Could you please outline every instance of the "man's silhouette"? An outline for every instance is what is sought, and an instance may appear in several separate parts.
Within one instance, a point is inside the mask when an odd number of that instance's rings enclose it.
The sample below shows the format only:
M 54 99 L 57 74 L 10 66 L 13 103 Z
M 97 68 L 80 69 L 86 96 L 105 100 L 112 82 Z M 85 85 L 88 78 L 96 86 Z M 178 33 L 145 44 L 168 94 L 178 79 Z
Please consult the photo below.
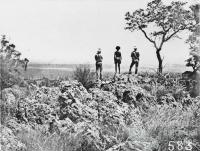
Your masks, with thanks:
M 129 69 L 129 73 L 131 74 L 131 71 L 134 64 L 135 66 L 135 73 L 136 75 L 138 71 L 139 61 L 140 54 L 139 53 L 137 50 L 137 48 L 135 47 L 133 52 L 131 54 L 132 61 Z
M 120 50 L 120 46 L 116 46 L 116 50 L 114 54 L 114 58 L 115 68 L 115 73 L 117 73 L 117 68 L 118 66 L 119 75 L 120 73 L 120 66 L 122 58 L 121 52 L 118 50 Z
M 26 57 L 24 60 L 24 70 L 26 71 L 27 70 L 27 66 L 29 61 Z
M 95 54 L 96 66 L 96 75 L 97 81 L 99 79 L 99 75 L 98 72 L 100 72 L 100 80 L 102 80 L 102 69 L 103 71 L 102 62 L 103 58 L 101 54 L 101 49 L 99 48 L 96 55 Z

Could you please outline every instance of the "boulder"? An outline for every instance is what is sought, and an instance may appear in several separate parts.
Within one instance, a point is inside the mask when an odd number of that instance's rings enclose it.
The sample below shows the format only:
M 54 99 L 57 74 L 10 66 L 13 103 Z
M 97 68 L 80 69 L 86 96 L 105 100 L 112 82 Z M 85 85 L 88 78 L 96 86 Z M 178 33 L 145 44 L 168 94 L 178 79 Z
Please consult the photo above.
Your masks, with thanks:
M 76 99 L 75 98 L 80 100 L 81 102 L 85 103 L 90 100 L 91 100 L 91 96 L 83 86 L 80 82 L 76 81 L 63 81 L 62 83 L 61 81 L 60 88 L 61 93 L 68 97 L 72 99 Z

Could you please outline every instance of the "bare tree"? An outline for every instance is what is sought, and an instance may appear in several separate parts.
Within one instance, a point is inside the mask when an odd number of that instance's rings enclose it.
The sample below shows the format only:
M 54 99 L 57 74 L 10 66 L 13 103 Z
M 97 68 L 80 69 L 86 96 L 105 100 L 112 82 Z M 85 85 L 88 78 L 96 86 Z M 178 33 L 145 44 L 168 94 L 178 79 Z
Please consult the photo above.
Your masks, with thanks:
M 126 24 L 128 25 L 124 28 L 131 31 L 133 31 L 138 30 L 142 32 L 148 41 L 150 41 L 154 46 L 156 50 L 156 54 L 158 61 L 159 65 L 158 66 L 158 70 L 161 74 L 162 73 L 163 67 L 163 60 L 160 53 L 163 47 L 163 44 L 170 40 L 171 39 L 178 36 L 177 34 L 182 31 L 188 29 L 192 30 L 195 27 L 196 23 L 194 15 L 194 13 L 190 10 L 185 9 L 184 7 L 186 3 L 184 2 L 178 2 L 180 1 L 173 2 L 172 1 L 170 5 L 166 5 L 160 0 L 152 0 L 154 1 L 148 3 L 146 9 L 139 9 L 133 12 L 134 13 L 127 12 L 125 16 Z

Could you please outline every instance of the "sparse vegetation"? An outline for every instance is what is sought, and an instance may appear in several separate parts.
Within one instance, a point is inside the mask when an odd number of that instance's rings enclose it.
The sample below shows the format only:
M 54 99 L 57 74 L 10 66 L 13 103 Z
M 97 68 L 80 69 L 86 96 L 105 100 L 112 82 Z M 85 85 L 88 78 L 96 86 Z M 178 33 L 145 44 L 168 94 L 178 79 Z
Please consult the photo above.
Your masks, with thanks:
M 95 73 L 91 71 L 91 69 L 90 65 L 79 65 L 79 67 L 78 65 L 74 71 L 73 75 L 74 79 L 82 83 L 85 88 L 88 89 L 92 87 L 95 81 Z
M 22 88 L 21 82 L 14 82 L 13 85 L 5 86 L 2 91 L 1 110 L 1 125 L 3 139 L 0 141 L 4 151 L 24 150 L 29 151 L 113 151 L 122 148 L 125 150 L 134 149 L 149 151 L 155 150 L 160 151 L 167 151 L 169 141 L 174 141 L 179 140 L 186 141 L 186 139 L 192 140 L 192 144 L 193 150 L 198 151 L 200 144 L 199 140 L 200 102 L 199 98 L 191 98 L 189 94 L 190 90 L 185 88 L 185 84 L 182 80 L 181 74 L 169 73 L 164 74 L 154 73 L 141 73 L 135 77 L 129 75 L 129 81 L 127 80 L 128 76 L 126 73 L 117 77 L 115 82 L 112 81 L 111 74 L 107 74 L 103 79 L 106 83 L 95 85 L 95 75 L 88 65 L 79 65 L 73 73 L 73 78 L 79 82 L 64 78 L 59 78 L 55 79 L 41 78 L 40 81 L 36 80 L 26 79 L 27 86 Z M 9 75 L 12 70 L 7 69 L 5 64 L 2 65 L 4 73 Z M 9 148 L 4 140 L 8 140 L 11 145 Z M 12 81 L 18 76 L 8 78 Z
M 7 97 L 8 96 L 4 96 L 4 91 L 7 87 L 7 89 L 11 88 L 16 85 L 21 86 L 25 86 L 26 84 L 24 80 L 22 75 L 23 71 L 23 64 L 17 63 L 17 61 L 22 61 L 20 60 L 16 60 L 11 57 L 14 56 L 15 56 L 15 50 L 11 50 L 10 46 L 9 46 L 4 43 L 6 37 L 4 36 L 2 36 L 1 43 L 2 47 L 0 50 L 0 105 L 1 111 L 0 115 L 1 119 L 1 124 L 6 122 L 9 118 L 13 117 L 15 110 L 15 108 L 13 108 L 12 104 L 10 104 L 6 102 L 4 102 L 5 97 Z
M 1 122 L 0 126 L 1 134 L 0 146 L 2 151 L 123 151 L 169 151 L 169 147 L 173 147 L 173 151 L 183 150 L 200 151 L 200 97 L 193 95 L 193 83 L 191 87 L 191 81 L 184 79 L 180 73 L 169 73 L 161 74 L 162 70 L 162 63 L 159 59 L 159 73 L 153 73 L 146 72 L 133 75 L 126 73 L 115 75 L 114 80 L 112 74 L 107 74 L 102 81 L 96 81 L 95 74 L 91 69 L 89 65 L 83 65 L 77 66 L 71 79 L 63 71 L 59 73 L 55 69 L 54 71 L 46 70 L 46 77 L 40 69 L 36 70 L 31 70 L 32 74 L 37 71 L 40 71 L 40 77 L 30 77 L 27 73 L 25 81 L 22 77 L 20 69 L 24 65 L 15 66 L 11 58 L 4 58 L 2 53 L 6 52 L 1 50 L 1 68 L 0 82 L 1 88 L 1 113 Z M 189 25 L 185 23 L 185 19 L 193 20 L 190 13 L 182 8 L 186 3 L 174 2 L 169 6 L 162 5 L 161 0 L 155 0 L 148 4 L 148 10 L 147 14 L 142 10 L 135 11 L 133 15 L 127 14 L 126 20 L 130 21 L 129 28 L 134 31 L 137 28 L 143 32 L 148 40 L 154 43 L 159 55 L 163 44 L 182 30 L 187 29 Z M 156 38 L 161 37 L 161 42 L 159 48 L 155 42 L 148 38 L 144 30 L 148 22 L 154 22 L 165 31 L 151 33 Z M 200 63 L 198 59 L 198 63 L 194 62 L 195 67 Z M 155 9 L 158 13 L 152 13 Z M 62 72 L 62 76 L 56 76 Z M 138 18 L 140 22 L 136 25 Z M 192 69 L 196 70 L 196 67 Z M 174 144 L 171 144 L 172 140 Z
M 192 146 L 194 151 L 198 151 L 200 146 L 199 137 L 200 102 L 199 98 L 191 98 L 181 82 L 178 82 L 181 78 L 180 74 L 164 74 L 164 75 L 149 73 L 141 73 L 136 77 L 131 76 L 132 81 L 137 81 L 138 84 L 126 81 L 127 75 L 123 74 L 119 76 L 117 81 L 113 83 L 104 83 L 110 88 L 105 91 L 97 87 L 88 89 L 89 93 L 85 90 L 83 86 L 73 80 L 59 83 L 59 87 L 48 87 L 44 86 L 40 87 L 34 86 L 28 90 L 32 92 L 26 97 L 20 97 L 19 105 L 16 109 L 7 121 L 2 124 L 14 130 L 19 141 L 26 146 L 26 151 L 32 151 L 36 150 L 47 151 L 61 151 L 65 150 L 72 151 L 99 151 L 103 150 L 110 151 L 119 150 L 120 147 L 126 150 L 131 147 L 147 151 L 157 150 L 167 151 L 169 141 L 186 141 L 186 139 L 192 140 Z M 150 85 L 149 91 L 142 89 L 143 85 Z M 129 91 L 126 98 L 123 94 Z M 11 120 L 18 121 L 12 124 Z M 48 125 L 53 122 L 52 126 Z
M 7 59 L 2 57 L 1 55 L 0 58 L 0 72 L 1 72 L 0 76 L 0 80 L 1 90 L 6 89 L 4 88 L 8 88 L 16 84 L 18 84 L 18 85 L 23 82 L 23 79 L 21 75 L 22 70 L 21 68 L 23 67 L 17 67 L 17 68 L 12 65 L 12 60 Z

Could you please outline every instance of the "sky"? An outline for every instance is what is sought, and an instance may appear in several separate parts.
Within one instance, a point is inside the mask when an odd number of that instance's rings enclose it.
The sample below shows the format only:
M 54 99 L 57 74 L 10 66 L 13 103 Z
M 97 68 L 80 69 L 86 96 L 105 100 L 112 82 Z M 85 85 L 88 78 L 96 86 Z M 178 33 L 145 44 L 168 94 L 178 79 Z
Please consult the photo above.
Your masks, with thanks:
M 123 65 L 129 65 L 131 62 L 130 54 L 133 49 L 133 46 L 136 46 L 140 52 L 140 65 L 144 66 L 149 65 L 157 65 L 155 49 L 151 43 L 146 39 L 142 33 L 136 31 L 132 32 L 125 30 L 125 13 L 128 11 L 132 12 L 137 9 L 145 7 L 149 0 L 16 0 L 0 0 L 0 16 L 1 20 L 0 27 L 0 34 L 6 34 L 10 42 L 16 44 L 16 50 L 22 52 L 22 57 L 27 57 L 31 62 L 50 63 L 54 64 L 55 63 L 94 63 L 94 56 L 98 48 L 102 48 L 103 62 L 105 64 L 114 64 L 113 55 L 117 44 L 121 47 Z M 188 59 L 189 51 L 189 46 L 184 43 L 187 37 L 187 32 L 181 33 L 182 39 L 174 39 L 165 44 L 162 51 L 162 55 L 164 56 L 164 64 L 185 64 L 184 60 Z M 172 0 L 166 0 L 164 2 L 168 2 Z

